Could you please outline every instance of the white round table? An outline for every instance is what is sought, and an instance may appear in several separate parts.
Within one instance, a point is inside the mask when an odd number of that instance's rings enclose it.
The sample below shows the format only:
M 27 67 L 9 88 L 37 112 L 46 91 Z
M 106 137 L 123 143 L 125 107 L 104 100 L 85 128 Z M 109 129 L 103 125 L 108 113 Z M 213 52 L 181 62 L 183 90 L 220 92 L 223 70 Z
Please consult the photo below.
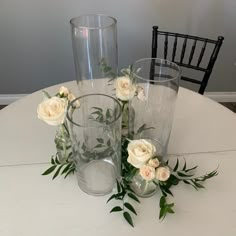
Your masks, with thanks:
M 105 204 L 109 196 L 99 197 L 93 197 L 85 194 L 79 189 L 75 176 L 70 176 L 66 179 L 59 177 L 52 181 L 50 176 L 41 176 L 42 172 L 49 167 L 49 159 L 55 152 L 54 140 L 55 128 L 47 125 L 38 119 L 36 111 L 37 106 L 42 100 L 42 93 L 39 91 L 23 98 L 0 111 L 1 148 L 0 169 L 0 236 L 63 236 L 68 235 L 73 236 L 84 235 L 88 236 L 97 235 L 107 236 L 129 235 L 140 236 L 145 234 L 154 235 L 189 235 L 193 236 L 206 235 L 219 236 L 223 234 L 229 236 L 236 235 L 236 227 L 235 223 L 236 213 L 236 181 L 236 115 L 232 112 L 219 104 L 205 97 L 180 87 L 176 108 L 175 116 L 168 151 L 173 161 L 178 156 L 186 158 L 189 166 L 194 165 L 199 165 L 198 174 L 204 174 L 219 166 L 219 175 L 205 183 L 207 190 L 196 191 L 190 187 L 180 184 L 177 188 L 173 188 L 175 207 L 175 214 L 167 216 L 163 222 L 158 221 L 159 209 L 159 199 L 157 195 L 147 199 L 141 199 L 142 204 L 133 203 L 139 216 L 133 217 L 135 228 L 131 228 L 118 213 L 108 214 L 114 203 Z M 61 85 L 57 85 L 46 89 L 50 94 L 55 94 Z M 69 82 L 64 84 L 76 92 L 76 82 Z

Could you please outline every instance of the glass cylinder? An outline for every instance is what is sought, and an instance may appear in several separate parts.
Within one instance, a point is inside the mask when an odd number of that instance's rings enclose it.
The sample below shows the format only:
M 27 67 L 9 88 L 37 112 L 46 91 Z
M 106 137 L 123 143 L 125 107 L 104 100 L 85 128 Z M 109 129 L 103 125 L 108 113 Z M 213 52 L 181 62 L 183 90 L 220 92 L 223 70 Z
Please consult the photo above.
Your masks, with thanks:
M 54 141 L 56 145 L 57 155 L 59 162 L 62 164 L 68 161 L 71 161 L 72 154 L 71 141 L 68 130 L 66 124 L 62 124 L 64 125 L 59 125 L 57 131 L 56 129 L 56 133 Z
M 72 42 L 76 74 L 76 78 L 78 85 L 80 94 L 98 93 L 102 93 L 110 95 L 113 95 L 113 83 L 117 76 L 117 63 L 118 59 L 117 52 L 117 21 L 113 17 L 102 15 L 83 15 L 76 18 L 71 19 L 70 24 L 71 24 Z
M 137 196 L 145 198 L 150 197 L 156 193 L 157 187 L 153 182 L 154 181 L 148 181 L 142 178 L 142 177 L 139 173 L 139 171 L 137 171 L 133 178 L 132 178 L 130 187 L 131 187 L 134 192 L 135 192 Z
M 104 195 L 111 192 L 116 181 L 120 179 L 121 163 L 121 107 L 119 102 L 114 98 L 107 95 L 99 94 L 88 94 L 80 97 L 74 100 L 68 107 L 67 116 L 70 134 L 72 142 L 73 157 L 76 164 L 76 173 L 79 186 L 85 192 L 92 195 Z
M 175 106 L 179 85 L 179 81 L 181 73 L 178 65 L 166 60 L 155 58 L 144 58 L 146 59 L 141 59 L 135 62 L 132 67 L 131 80 L 136 86 L 137 91 L 134 97 L 130 100 L 129 105 L 135 112 L 135 114 L 130 114 L 131 119 L 129 119 L 129 134 L 131 138 L 138 139 L 142 138 L 155 140 L 156 143 L 159 143 L 160 152 L 164 160 L 166 156 L 168 144 L 172 126 Z

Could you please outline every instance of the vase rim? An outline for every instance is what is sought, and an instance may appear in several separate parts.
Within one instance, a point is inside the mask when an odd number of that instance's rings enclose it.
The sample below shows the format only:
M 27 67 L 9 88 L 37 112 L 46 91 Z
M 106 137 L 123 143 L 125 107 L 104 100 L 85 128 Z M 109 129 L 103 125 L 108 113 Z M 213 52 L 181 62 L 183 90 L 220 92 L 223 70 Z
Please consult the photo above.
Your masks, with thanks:
M 71 26 L 73 26 L 75 28 L 94 30 L 101 29 L 105 29 L 117 24 L 117 20 L 113 17 L 108 15 L 102 14 L 82 14 L 84 15 L 80 15 L 76 17 L 73 17 L 70 21 Z M 92 27 L 80 25 L 75 23 L 76 20 L 80 20 L 78 19 L 83 17 L 101 17 L 106 18 L 111 20 L 111 23 L 106 25 L 102 27 Z
M 84 128 L 95 128 L 107 126 L 110 126 L 115 123 L 120 119 L 122 112 L 122 108 L 120 102 L 115 98 L 111 96 L 105 94 L 97 93 L 92 93 L 90 94 L 83 95 L 81 96 L 76 98 L 72 101 L 70 102 L 68 108 L 67 106 L 66 116 L 69 121 L 73 124 L 79 127 Z M 76 101 L 80 101 L 83 98 L 91 96 L 98 96 L 96 95 L 100 96 L 109 97 L 107 98 L 111 99 L 115 102 L 116 102 L 119 108 L 118 114 L 117 117 L 108 124 L 102 124 L 99 126 L 94 126 L 82 125 L 77 123 L 73 121 L 71 114 L 70 116 L 69 113 L 70 109 L 74 106 L 73 105 Z
M 134 66 L 134 65 L 140 62 L 145 61 L 149 61 L 153 60 L 158 61 L 161 63 L 165 62 L 169 64 L 167 65 L 173 65 L 173 67 L 169 67 L 177 71 L 179 73 L 175 76 L 172 77 L 174 78 L 167 78 L 164 80 L 157 81 L 146 78 L 143 77 L 134 72 L 133 75 L 141 80 L 152 83 L 161 83 L 159 84 L 164 83 L 171 81 L 178 80 L 180 78 L 182 70 L 181 69 L 177 64 L 168 60 L 159 58 L 141 58 L 143 59 L 136 60 L 132 65 L 132 71 Z

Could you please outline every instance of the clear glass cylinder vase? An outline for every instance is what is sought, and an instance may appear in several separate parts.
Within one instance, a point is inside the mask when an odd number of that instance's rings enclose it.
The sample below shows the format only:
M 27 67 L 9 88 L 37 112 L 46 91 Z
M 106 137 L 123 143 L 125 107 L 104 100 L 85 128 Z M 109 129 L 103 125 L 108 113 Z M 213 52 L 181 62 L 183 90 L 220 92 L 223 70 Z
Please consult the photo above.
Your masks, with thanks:
M 66 123 L 63 124 L 58 126 L 55 137 L 54 141 L 56 146 L 57 154 L 58 161 L 62 164 L 68 161 L 71 161 L 72 156 L 72 152 L 71 141 L 68 129 Z
M 76 164 L 76 171 L 79 187 L 85 192 L 92 195 L 105 195 L 112 191 L 116 180 L 120 180 L 121 164 L 121 105 L 116 99 L 110 96 L 102 94 L 90 94 L 79 97 L 68 106 L 67 116 L 72 143 L 73 157 Z M 76 110 L 74 105 L 79 102 L 80 106 Z
M 150 197 L 156 193 L 157 187 L 153 182 L 154 181 L 148 181 L 144 179 L 143 178 L 140 174 L 138 170 L 137 170 L 136 174 L 132 178 L 130 186 L 134 192 L 135 192 L 137 196 L 145 198 Z
M 117 63 L 118 59 L 117 52 L 117 21 L 113 17 L 102 15 L 83 15 L 76 18 L 71 19 L 70 24 L 71 24 L 72 42 L 76 74 L 76 78 L 78 85 L 80 94 L 101 93 L 112 95 L 113 93 L 113 85 L 114 81 L 117 76 Z
M 166 60 L 155 58 L 144 58 L 146 59 L 141 59 L 135 62 L 132 67 L 131 78 L 133 84 L 135 84 L 137 91 L 136 95 L 131 99 L 130 98 L 129 106 L 133 108 L 136 114 L 130 114 L 131 119 L 129 119 L 129 127 L 133 127 L 129 131 L 129 135 L 134 139 L 151 139 L 158 143 L 161 148 L 161 152 L 160 154 L 165 161 L 166 157 L 167 149 L 171 131 L 175 107 L 178 91 L 181 72 L 179 66 L 176 64 Z

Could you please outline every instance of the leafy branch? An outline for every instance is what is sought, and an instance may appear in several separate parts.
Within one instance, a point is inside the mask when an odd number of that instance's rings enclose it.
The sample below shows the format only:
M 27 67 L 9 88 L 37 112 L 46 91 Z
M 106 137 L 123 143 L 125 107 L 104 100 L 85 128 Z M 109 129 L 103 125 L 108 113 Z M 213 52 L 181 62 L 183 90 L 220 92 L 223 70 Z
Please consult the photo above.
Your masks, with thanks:
M 133 227 L 134 227 L 133 220 L 131 214 L 137 215 L 137 213 L 135 209 L 131 204 L 131 203 L 127 201 L 127 198 L 129 198 L 139 203 L 141 203 L 135 194 L 135 192 L 130 188 L 128 180 L 122 179 L 121 183 L 117 181 L 117 186 L 116 193 L 111 196 L 107 201 L 107 203 L 113 199 L 121 202 L 120 203 L 119 205 L 112 208 L 110 212 L 110 213 L 115 212 L 122 212 L 122 214 L 125 220 Z
M 113 110 L 109 108 L 104 112 L 102 108 L 97 107 L 93 107 L 91 108 L 95 110 L 90 114 L 89 119 L 92 120 L 102 123 L 109 124 L 112 122 L 113 116 L 112 118 L 113 114 Z
M 64 175 L 65 175 L 64 178 L 65 178 L 70 174 L 75 172 L 75 162 L 70 160 L 70 158 L 69 157 L 71 157 L 72 153 L 71 152 L 65 163 L 61 163 L 58 158 L 58 154 L 57 153 L 55 157 L 52 156 L 51 159 L 51 167 L 49 167 L 46 171 L 41 174 L 44 175 L 48 175 L 54 172 L 52 179 L 55 179 L 59 174 Z
M 186 183 L 184 184 L 190 185 L 196 190 L 203 188 L 206 188 L 201 184 L 205 181 L 209 179 L 218 175 L 218 173 L 217 169 L 214 170 L 209 173 L 206 174 L 198 177 L 192 177 L 195 175 L 190 172 L 194 170 L 199 166 L 190 167 L 192 168 L 187 168 L 187 165 L 185 160 L 182 168 L 179 167 L 179 160 L 177 159 L 176 163 L 168 180 L 164 182 L 160 181 L 157 184 L 154 180 L 153 182 L 160 188 L 162 194 L 159 205 L 160 206 L 159 219 L 164 219 L 165 217 L 168 213 L 172 214 L 174 213 L 173 206 L 174 208 L 174 203 L 167 204 L 166 199 L 167 201 L 167 196 L 170 195 L 173 197 L 173 193 L 171 192 L 170 188 L 177 185 L 181 182 Z
M 111 67 L 107 65 L 106 59 L 104 58 L 103 58 L 99 61 L 99 65 L 101 69 L 101 70 L 105 75 L 106 76 L 109 78 L 112 78 L 107 82 L 109 82 L 113 81 L 116 77 L 116 74 L 113 72 Z

